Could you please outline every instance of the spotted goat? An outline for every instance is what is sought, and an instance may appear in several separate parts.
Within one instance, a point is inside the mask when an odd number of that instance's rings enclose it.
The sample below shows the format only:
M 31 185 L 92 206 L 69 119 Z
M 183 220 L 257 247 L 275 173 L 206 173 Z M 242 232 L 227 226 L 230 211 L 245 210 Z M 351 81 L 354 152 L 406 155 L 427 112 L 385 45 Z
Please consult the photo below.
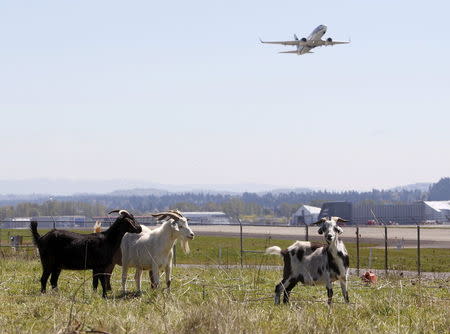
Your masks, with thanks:
M 325 245 L 303 241 L 297 241 L 286 249 L 283 250 L 277 246 L 270 247 L 266 249 L 266 254 L 280 255 L 284 261 L 283 278 L 279 284 L 275 287 L 275 304 L 279 304 L 280 300 L 281 292 L 283 292 L 283 303 L 288 303 L 291 291 L 299 281 L 305 285 L 311 285 L 326 284 L 328 299 L 328 304 L 331 304 L 333 295 L 332 282 L 339 280 L 343 295 L 346 302 L 349 302 L 347 287 L 347 283 L 349 263 L 349 258 L 348 253 L 343 242 L 338 236 L 344 232 L 338 223 L 348 221 L 338 217 L 321 218 L 316 224 L 320 226 L 318 233 L 323 235 L 327 244 Z

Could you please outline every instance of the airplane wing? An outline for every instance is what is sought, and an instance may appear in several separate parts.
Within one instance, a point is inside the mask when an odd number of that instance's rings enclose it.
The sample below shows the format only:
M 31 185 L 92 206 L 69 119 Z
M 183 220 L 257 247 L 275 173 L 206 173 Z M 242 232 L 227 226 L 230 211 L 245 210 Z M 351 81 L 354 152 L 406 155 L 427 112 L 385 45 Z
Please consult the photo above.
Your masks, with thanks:
M 299 45 L 301 46 L 305 46 L 309 43 L 298 40 L 290 41 L 262 41 L 260 38 L 261 43 L 268 44 L 273 44 L 288 45 L 295 46 Z
M 315 41 L 310 41 L 316 46 L 329 46 L 341 44 L 348 44 L 351 42 L 347 41 L 343 42 L 343 41 L 323 40 L 313 40 Z
M 288 45 L 293 46 L 302 46 L 311 47 L 313 48 L 319 46 L 329 46 L 341 44 L 347 44 L 351 43 L 349 41 L 345 41 L 321 40 L 313 40 L 303 41 L 299 40 L 289 41 L 264 41 L 260 39 L 261 43 L 268 44 L 278 44 L 288 46 Z
M 290 53 L 294 54 L 298 54 L 298 51 L 297 50 L 294 50 L 290 51 L 282 51 L 277 53 L 286 53 L 286 54 Z M 305 53 L 313 53 L 315 52 L 308 51 Z

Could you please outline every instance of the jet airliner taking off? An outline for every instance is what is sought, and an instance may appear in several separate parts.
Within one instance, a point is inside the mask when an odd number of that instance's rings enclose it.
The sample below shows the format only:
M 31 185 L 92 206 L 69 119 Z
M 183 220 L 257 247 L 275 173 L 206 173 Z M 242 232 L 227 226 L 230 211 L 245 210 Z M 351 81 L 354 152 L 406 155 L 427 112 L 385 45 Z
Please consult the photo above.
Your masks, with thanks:
M 295 46 L 298 48 L 295 50 L 278 52 L 281 53 L 290 53 L 294 54 L 301 55 L 308 53 L 314 53 L 310 51 L 310 50 L 316 47 L 321 46 L 330 46 L 338 44 L 347 44 L 351 42 L 347 42 L 333 41 L 331 37 L 324 40 L 321 39 L 326 32 L 328 28 L 324 25 L 320 25 L 315 28 L 308 38 L 303 38 L 299 39 L 294 33 L 294 41 L 264 41 L 260 40 L 261 43 L 272 44 L 278 44 L 288 46 Z

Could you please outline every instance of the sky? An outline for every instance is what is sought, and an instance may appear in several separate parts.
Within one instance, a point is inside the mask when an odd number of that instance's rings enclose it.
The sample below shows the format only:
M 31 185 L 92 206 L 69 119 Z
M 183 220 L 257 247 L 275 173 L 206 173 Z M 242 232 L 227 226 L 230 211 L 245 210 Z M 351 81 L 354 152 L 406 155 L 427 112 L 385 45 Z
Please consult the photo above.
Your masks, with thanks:
M 81 180 L 129 179 L 169 184 L 268 184 L 286 187 L 312 187 L 338 190 L 384 188 L 418 182 L 434 182 L 450 174 L 450 155 L 447 150 L 450 140 L 450 64 L 450 29 L 448 23 L 449 3 L 445 1 L 256 1 L 25 1 L 0 1 L 0 157 L 0 180 L 43 178 Z M 351 44 L 315 49 L 315 53 L 301 56 L 277 53 L 291 48 L 277 45 L 261 45 L 258 40 L 290 40 L 294 33 L 305 38 L 320 23 L 328 26 L 326 37 L 344 41 L 351 38 Z

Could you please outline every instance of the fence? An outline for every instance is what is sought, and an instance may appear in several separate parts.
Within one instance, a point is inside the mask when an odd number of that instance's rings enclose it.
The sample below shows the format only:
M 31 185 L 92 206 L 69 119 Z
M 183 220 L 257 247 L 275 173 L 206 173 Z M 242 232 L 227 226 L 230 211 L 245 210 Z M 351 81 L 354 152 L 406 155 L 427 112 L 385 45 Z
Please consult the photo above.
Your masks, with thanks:
M 24 219 L 20 220 L 7 219 L 3 220 L 0 220 L 0 247 L 15 247 L 16 249 L 21 248 L 32 247 L 31 235 L 29 230 L 30 220 Z M 61 219 L 49 217 L 38 217 L 37 220 L 39 230 L 46 231 L 54 228 L 61 229 L 75 230 L 85 232 L 92 232 L 94 229 L 94 225 L 97 219 L 91 218 L 84 218 L 79 220 L 73 219 Z M 107 229 L 114 221 L 116 217 L 101 217 L 99 219 L 102 223 L 102 229 Z M 152 217 L 141 216 L 139 217 L 135 217 L 138 222 L 143 225 L 155 225 L 152 221 Z
M 362 226 L 350 226 L 344 227 L 344 233 L 341 237 L 344 241 L 350 254 L 351 264 L 359 277 L 362 270 L 384 270 L 385 276 L 393 272 L 402 273 L 415 271 L 419 277 L 423 271 L 432 272 L 450 272 L 450 226 L 418 226 Z M 314 232 L 317 228 L 308 226 L 294 228 L 286 226 L 284 234 L 279 231 L 273 231 L 278 234 L 271 234 L 271 238 L 286 238 L 287 234 L 291 236 L 288 246 L 295 240 L 310 240 L 311 228 Z M 263 253 L 263 250 L 253 250 L 247 249 L 242 246 L 245 239 L 244 233 L 241 226 L 240 235 L 240 260 L 241 266 L 250 262 L 244 260 L 248 253 Z M 322 237 L 313 235 L 312 240 L 319 242 L 323 241 Z M 247 226 L 247 235 L 250 228 Z
M 350 255 L 350 265 L 359 276 L 363 270 L 381 270 L 386 274 L 394 272 L 415 272 L 418 276 L 425 272 L 450 272 L 450 226 L 343 226 L 344 233 L 341 237 L 345 243 Z M 203 226 L 199 225 L 191 226 L 198 237 L 191 242 L 191 255 L 186 255 L 176 251 L 175 263 L 181 264 L 185 263 L 226 266 L 242 266 L 281 265 L 280 259 L 276 257 L 268 257 L 263 254 L 266 247 L 277 245 L 283 248 L 287 247 L 295 240 L 309 240 L 323 242 L 323 237 L 316 233 L 317 227 L 254 226 L 240 224 L 236 225 Z M 0 246 L 15 249 L 28 248 L 32 249 L 31 237 L 28 228 L 29 221 L 18 229 L 9 229 L 4 227 L 11 227 L 0 220 Z M 39 222 L 39 227 L 50 228 L 54 226 L 58 228 L 69 228 L 66 221 Z M 83 226 L 71 227 L 89 231 L 93 228 L 94 220 L 87 220 Z M 17 236 L 22 236 L 22 243 L 18 242 Z M 202 237 L 207 234 L 215 237 Z

